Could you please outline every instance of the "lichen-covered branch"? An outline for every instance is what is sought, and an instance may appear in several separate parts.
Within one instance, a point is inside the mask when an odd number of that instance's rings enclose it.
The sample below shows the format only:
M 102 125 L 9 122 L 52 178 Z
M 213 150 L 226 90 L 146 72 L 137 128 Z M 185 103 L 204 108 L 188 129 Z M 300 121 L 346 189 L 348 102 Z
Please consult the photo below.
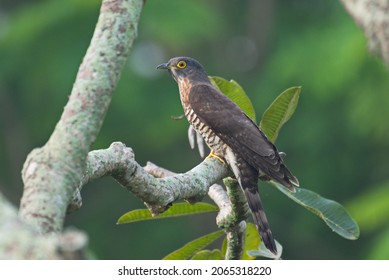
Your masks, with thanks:
M 244 238 L 246 230 L 247 225 L 245 221 L 241 221 L 241 222 L 234 226 L 227 229 L 226 228 L 226 232 L 227 236 L 226 237 L 228 242 L 225 257 L 226 260 L 240 260 L 242 256 L 243 252 L 244 244 Z
M 243 251 L 244 239 L 246 227 L 246 223 L 245 220 L 248 216 L 250 212 L 247 201 L 239 184 L 236 179 L 229 178 L 225 178 L 223 181 L 225 185 L 227 190 L 227 194 L 230 199 L 231 203 L 231 212 L 226 220 L 230 224 L 226 227 L 227 237 L 229 241 L 229 246 L 227 246 L 226 259 L 235 260 L 241 259 Z
M 67 207 L 85 172 L 87 155 L 92 144 L 96 139 L 111 100 L 112 95 L 128 56 L 133 42 L 137 34 L 137 27 L 143 3 L 141 0 L 103 0 L 98 21 L 89 47 L 80 67 L 68 102 L 56 127 L 47 143 L 41 148 L 35 149 L 28 155 L 22 171 L 22 177 L 24 184 L 24 192 L 21 201 L 19 216 L 25 222 L 41 233 L 59 233 L 62 229 Z
M 229 175 L 227 166 L 220 164 L 219 160 L 214 160 L 212 166 L 203 166 L 204 162 L 210 159 L 207 159 L 194 169 L 211 168 L 216 172 L 221 171 L 218 175 L 219 179 L 224 178 L 224 182 L 227 188 L 227 193 L 222 186 L 218 184 L 214 184 L 209 187 L 208 192 L 209 197 L 216 203 L 220 210 L 217 216 L 216 220 L 217 226 L 225 228 L 227 239 L 227 249 L 225 258 L 229 260 L 241 258 L 243 251 L 244 237 L 246 228 L 246 224 L 245 220 L 249 212 L 249 209 L 243 193 L 237 181 L 230 178 L 225 178 Z M 157 166 L 149 162 L 145 167 L 144 170 L 156 177 L 163 178 L 169 175 L 169 178 L 181 176 L 163 168 Z M 218 166 L 223 167 L 224 170 L 215 167 Z M 212 185 L 212 180 L 207 183 Z
M 229 220 L 236 222 L 234 223 L 236 223 L 246 219 L 250 214 L 250 210 L 245 196 L 237 180 L 235 179 L 229 178 L 225 178 L 223 181 L 225 185 L 227 190 L 227 194 L 231 201 L 232 212 L 235 216 Z
M 387 66 L 389 66 L 389 0 L 341 0 L 346 9 L 354 19 L 364 32 L 371 50 L 376 53 L 383 59 Z
M 224 165 L 220 164 L 217 159 L 209 158 L 205 160 L 188 172 L 181 174 L 167 173 L 167 171 L 158 171 L 161 178 L 157 178 L 149 173 L 151 169 L 150 164 L 145 168 L 141 167 L 135 160 L 132 149 L 119 142 L 114 142 L 108 149 L 91 151 L 87 158 L 87 167 L 82 183 L 83 184 L 104 176 L 111 176 L 117 180 L 121 185 L 144 202 L 152 213 L 156 215 L 166 210 L 172 202 L 181 199 L 185 199 L 193 202 L 201 200 L 207 193 L 209 186 L 229 175 L 229 169 Z M 167 174 L 171 176 L 166 177 Z
M 37 237 L 33 230 L 19 219 L 16 208 L 11 205 L 0 192 L 0 259 L 24 259 L 29 257 L 36 259 L 56 259 L 55 246 L 52 238 L 47 238 L 45 239 Z
M 58 236 L 42 236 L 31 227 L 19 219 L 17 209 L 10 204 L 0 192 L 0 260 L 9 259 L 80 259 L 84 258 L 84 251 L 88 241 L 84 232 L 73 229 L 67 230 Z

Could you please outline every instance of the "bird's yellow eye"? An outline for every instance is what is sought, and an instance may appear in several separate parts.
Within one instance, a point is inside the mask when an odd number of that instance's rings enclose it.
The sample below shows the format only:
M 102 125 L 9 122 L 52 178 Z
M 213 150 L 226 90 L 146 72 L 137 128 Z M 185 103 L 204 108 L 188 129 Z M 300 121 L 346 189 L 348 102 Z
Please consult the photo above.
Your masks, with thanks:
M 185 61 L 182 60 L 177 63 L 177 67 L 181 69 L 185 68 L 187 65 Z

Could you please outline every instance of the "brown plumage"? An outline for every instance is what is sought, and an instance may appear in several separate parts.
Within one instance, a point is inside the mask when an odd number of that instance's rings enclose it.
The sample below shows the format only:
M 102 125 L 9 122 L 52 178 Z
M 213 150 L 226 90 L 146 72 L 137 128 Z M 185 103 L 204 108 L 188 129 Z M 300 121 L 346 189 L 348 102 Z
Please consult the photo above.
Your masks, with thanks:
M 179 85 L 180 96 L 185 115 L 188 120 L 201 135 L 214 154 L 225 159 L 233 172 L 244 192 L 262 240 L 267 248 L 275 254 L 277 250 L 258 192 L 258 178 L 261 173 L 294 191 L 294 186 L 298 186 L 298 181 L 286 167 L 276 148 L 266 137 L 254 122 L 232 101 L 211 84 L 206 72 L 199 62 L 191 58 L 185 57 L 171 58 L 167 63 L 161 64 L 157 68 L 167 69 Z

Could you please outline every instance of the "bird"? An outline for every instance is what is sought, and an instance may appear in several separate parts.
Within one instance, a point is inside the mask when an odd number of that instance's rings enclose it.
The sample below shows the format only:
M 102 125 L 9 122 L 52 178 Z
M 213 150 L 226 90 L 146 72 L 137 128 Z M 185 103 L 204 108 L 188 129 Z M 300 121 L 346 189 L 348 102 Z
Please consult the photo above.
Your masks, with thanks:
M 276 147 L 259 128 L 257 124 L 245 114 L 239 106 L 212 84 L 203 66 L 195 59 L 183 56 L 171 58 L 168 62 L 158 65 L 156 69 L 167 69 L 178 85 L 180 97 L 185 116 L 189 122 L 201 135 L 211 151 L 209 156 L 213 156 L 227 163 L 244 193 L 250 209 L 259 234 L 263 243 L 268 250 L 277 256 L 277 247 L 271 230 L 259 195 L 258 187 L 259 175 L 273 180 L 283 185 L 293 192 L 295 191 L 294 186 L 299 186 L 298 179 L 289 171 Z

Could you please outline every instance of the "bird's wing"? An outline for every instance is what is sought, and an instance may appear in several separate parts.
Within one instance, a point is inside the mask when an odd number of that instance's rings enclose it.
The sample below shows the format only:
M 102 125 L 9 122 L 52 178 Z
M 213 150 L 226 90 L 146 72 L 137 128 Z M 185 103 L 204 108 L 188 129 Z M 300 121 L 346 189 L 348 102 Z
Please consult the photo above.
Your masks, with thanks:
M 199 119 L 203 122 L 231 148 L 236 153 L 252 166 L 260 170 L 268 176 L 285 185 L 292 188 L 291 184 L 298 185 L 298 181 L 285 166 L 276 148 L 267 138 L 254 122 L 231 100 L 210 84 L 199 84 L 192 87 L 189 93 L 189 102 L 192 109 Z

